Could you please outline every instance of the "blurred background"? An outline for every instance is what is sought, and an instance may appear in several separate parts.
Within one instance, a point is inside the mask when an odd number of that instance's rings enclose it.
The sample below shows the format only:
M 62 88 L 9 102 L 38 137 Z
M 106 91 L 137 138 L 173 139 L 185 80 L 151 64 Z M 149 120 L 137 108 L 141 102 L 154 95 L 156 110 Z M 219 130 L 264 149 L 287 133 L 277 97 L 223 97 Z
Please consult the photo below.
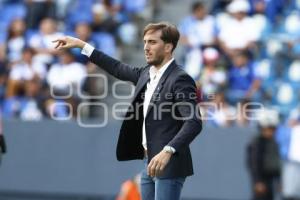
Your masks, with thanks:
M 175 55 L 176 60 L 194 79 L 197 85 L 198 98 L 204 120 L 203 133 L 191 144 L 196 174 L 188 179 L 182 193 L 183 199 L 230 200 L 244 200 L 249 199 L 270 200 L 275 199 L 296 200 L 300 199 L 300 63 L 300 0 L 294 0 L 145 0 L 0 0 L 0 104 L 2 123 L 0 129 L 0 199 L 9 200 L 38 199 L 78 199 L 82 200 L 93 199 L 137 199 L 124 197 L 135 189 L 142 163 L 138 161 L 117 162 L 115 156 L 118 132 L 121 122 L 113 116 L 116 103 L 128 103 L 132 97 L 133 85 L 118 81 L 94 65 L 76 49 L 65 51 L 55 51 L 52 41 L 63 35 L 71 35 L 87 42 L 111 56 L 137 67 L 145 66 L 142 37 L 142 32 L 145 25 L 151 22 L 168 21 L 179 27 L 181 36 Z

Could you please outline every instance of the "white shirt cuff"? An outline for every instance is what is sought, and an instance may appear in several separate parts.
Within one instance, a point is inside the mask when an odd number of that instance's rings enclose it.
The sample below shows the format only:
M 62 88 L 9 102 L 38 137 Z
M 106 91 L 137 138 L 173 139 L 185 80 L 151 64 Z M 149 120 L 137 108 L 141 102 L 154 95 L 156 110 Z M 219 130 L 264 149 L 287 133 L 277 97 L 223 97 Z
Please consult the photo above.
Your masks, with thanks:
M 173 154 L 177 151 L 172 147 L 170 146 L 171 151 L 172 149 Z
M 95 48 L 89 44 L 87 42 L 81 51 L 81 54 L 85 55 L 89 57 L 90 57 L 93 52 Z
M 175 148 L 172 147 L 168 145 L 167 144 L 164 148 L 164 150 L 170 151 L 171 149 L 172 153 L 173 155 L 176 151 Z

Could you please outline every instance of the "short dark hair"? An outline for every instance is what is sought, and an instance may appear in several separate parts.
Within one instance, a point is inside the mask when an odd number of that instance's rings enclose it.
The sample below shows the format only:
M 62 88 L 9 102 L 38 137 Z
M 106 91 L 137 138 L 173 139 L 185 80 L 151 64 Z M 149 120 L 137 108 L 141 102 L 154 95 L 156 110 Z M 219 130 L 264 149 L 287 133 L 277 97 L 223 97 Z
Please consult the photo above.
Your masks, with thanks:
M 237 50 L 234 54 L 234 56 L 239 56 L 249 59 L 251 58 L 251 53 L 247 50 Z
M 166 43 L 171 43 L 173 46 L 172 52 L 176 47 L 180 36 L 180 34 L 176 26 L 167 22 L 160 22 L 158 23 L 152 23 L 148 24 L 144 29 L 143 34 L 143 36 L 147 35 L 145 34 L 150 31 L 153 32 L 160 30 L 161 30 L 162 34 L 161 35 L 161 39 Z
M 192 12 L 194 12 L 199 9 L 204 9 L 205 7 L 203 3 L 204 2 L 198 1 L 197 1 L 193 3 L 191 7 Z
M 29 54 L 35 55 L 36 54 L 36 50 L 31 47 L 27 46 L 26 46 L 22 49 L 22 53 L 31 53 Z

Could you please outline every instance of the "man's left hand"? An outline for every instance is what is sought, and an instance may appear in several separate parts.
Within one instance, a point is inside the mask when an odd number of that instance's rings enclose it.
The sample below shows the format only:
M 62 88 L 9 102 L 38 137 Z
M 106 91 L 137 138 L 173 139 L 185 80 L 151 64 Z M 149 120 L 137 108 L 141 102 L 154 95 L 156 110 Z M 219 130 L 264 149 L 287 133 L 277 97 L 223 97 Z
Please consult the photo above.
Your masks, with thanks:
M 172 153 L 162 150 L 162 151 L 155 156 L 153 157 L 148 166 L 147 171 L 148 175 L 152 177 L 158 176 L 162 173 L 169 161 L 172 155 Z

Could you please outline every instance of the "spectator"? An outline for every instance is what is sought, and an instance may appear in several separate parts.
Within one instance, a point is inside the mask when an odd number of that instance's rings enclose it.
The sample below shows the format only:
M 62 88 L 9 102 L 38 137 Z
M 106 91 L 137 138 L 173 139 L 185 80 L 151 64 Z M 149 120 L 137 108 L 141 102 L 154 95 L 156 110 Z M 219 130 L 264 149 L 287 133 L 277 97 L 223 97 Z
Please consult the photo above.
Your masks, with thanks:
M 226 81 L 226 72 L 222 68 L 218 66 L 219 57 L 219 53 L 216 49 L 212 48 L 208 48 L 204 49 L 203 54 L 204 67 L 200 75 L 200 78 L 198 82 L 198 87 L 200 87 L 203 95 L 204 95 L 204 99 L 208 96 L 212 94 L 215 94 L 220 87 L 224 88 Z
M 38 120 L 42 118 L 41 97 L 41 88 L 46 75 L 46 66 L 39 63 L 33 62 L 34 50 L 30 48 L 23 49 L 22 61 L 12 66 L 12 69 L 9 74 L 6 96 L 4 103 L 4 108 L 3 110 L 5 117 L 20 117 L 26 120 Z
M 221 12 L 226 9 L 226 7 L 234 0 L 213 0 L 212 8 L 212 12 L 215 14 Z
M 270 34 L 272 30 L 272 25 L 268 19 L 265 13 L 265 8 L 263 4 L 264 3 L 258 3 L 261 1 L 259 0 L 257 2 L 257 10 L 253 13 L 251 18 L 253 21 L 253 36 L 257 42 L 263 43 L 267 38 Z
M 113 17 L 106 9 L 106 8 L 104 5 L 99 3 L 100 4 L 97 4 L 93 5 L 92 9 L 93 17 L 93 21 L 91 25 L 93 32 L 106 32 L 111 34 L 115 36 L 116 38 L 117 34 L 117 31 L 119 24 Z
M 194 78 L 198 78 L 202 64 L 202 55 L 201 48 L 215 45 L 216 39 L 216 30 L 215 21 L 214 17 L 207 14 L 207 10 L 205 6 L 202 2 L 195 2 L 192 6 L 192 15 L 188 16 L 180 23 L 179 27 L 181 34 L 181 41 L 186 48 L 185 63 L 184 65 L 187 72 Z
M 43 117 L 43 110 L 44 110 L 43 106 L 43 102 L 45 98 L 45 97 L 41 95 L 43 94 L 41 91 L 41 86 L 37 80 L 32 80 L 34 81 L 29 81 L 27 85 L 27 89 L 25 90 L 24 105 L 20 113 L 20 118 L 23 120 L 37 121 L 42 119 Z
M 250 6 L 250 12 L 251 14 L 260 13 L 264 13 L 266 12 L 267 2 L 268 1 L 262 0 L 249 0 Z
M 283 158 L 282 181 L 282 191 L 284 200 L 299 200 L 300 198 L 300 156 L 299 152 L 300 142 L 299 144 L 300 138 L 300 111 L 299 107 L 292 111 L 290 117 L 288 121 L 288 125 L 283 125 L 279 132 L 280 136 L 278 138 L 281 149 L 281 153 Z
M 42 85 L 47 73 L 46 66 L 38 62 L 34 62 L 33 58 L 35 54 L 34 50 L 31 48 L 27 48 L 23 50 L 21 62 L 14 64 L 9 74 L 9 77 L 7 89 L 7 96 L 8 98 L 18 96 L 21 90 L 26 90 L 27 88 L 27 83 L 34 80 L 37 80 L 38 84 Z
M 96 47 L 100 46 L 98 45 L 99 41 L 96 40 L 95 34 L 91 31 L 91 27 L 86 23 L 80 23 L 76 25 L 75 32 L 76 37 Z M 93 63 L 89 62 L 89 58 L 82 54 L 81 53 L 81 49 L 77 48 L 75 48 L 70 50 L 75 57 L 76 61 L 77 61 L 85 65 L 86 65 L 87 73 L 89 74 L 102 73 L 98 71 L 96 67 Z M 96 83 L 96 79 L 89 76 L 85 81 L 85 83 L 83 86 L 83 90 L 90 96 L 95 96 L 100 93 L 99 92 L 103 91 L 103 89 L 100 85 Z M 89 114 L 91 115 L 95 114 L 96 116 L 94 109 L 91 108 L 95 107 L 97 106 L 90 106 L 89 109 Z M 91 98 L 87 100 L 92 102 L 99 101 L 99 99 L 91 99 Z M 108 45 L 105 45 L 103 51 L 106 52 L 109 47 Z
M 288 7 L 285 5 L 288 4 L 292 1 L 276 0 L 249 0 L 250 6 L 250 12 L 251 14 L 260 13 L 264 13 L 267 17 L 270 22 L 274 25 L 277 25 L 279 18 L 283 13 L 284 9 L 284 8 Z
M 214 98 L 212 102 L 214 104 L 203 104 L 205 107 L 205 119 L 211 124 L 220 127 L 227 127 L 233 124 L 236 117 L 236 109 L 228 104 L 225 99 L 224 96 L 223 92 L 219 90 L 214 94 Z M 207 106 L 204 105 L 209 105 Z
M 70 88 L 69 87 L 71 86 L 73 90 L 74 93 L 71 95 L 75 95 L 77 91 L 77 88 L 81 88 L 83 82 L 86 77 L 86 70 L 85 66 L 75 61 L 73 54 L 69 51 L 62 51 L 59 57 L 60 62 L 53 65 L 52 65 L 48 73 L 47 77 L 47 81 L 50 87 L 53 87 L 54 91 L 58 92 L 60 94 L 68 94 Z
M 50 119 L 59 120 L 68 120 L 72 118 L 73 116 L 73 108 L 63 100 L 57 99 L 48 98 L 45 102 L 44 106 L 45 108 L 45 112 L 48 118 L 49 117 Z
M 8 36 L 6 42 L 5 50 L 7 57 L 6 59 L 7 61 L 10 65 L 15 63 L 21 60 L 22 58 L 22 52 L 25 47 L 26 47 L 27 43 L 25 36 L 26 27 L 25 22 L 21 19 L 15 19 L 10 25 L 8 29 Z
M 261 113 L 259 121 L 259 129 L 260 133 L 254 138 L 248 146 L 247 152 L 247 156 L 249 172 L 251 176 L 252 180 L 253 194 L 253 200 L 271 200 L 275 199 L 276 189 L 278 189 L 278 185 L 276 186 L 279 180 L 281 167 L 280 164 L 280 159 L 278 145 L 275 140 L 275 135 L 277 125 L 279 120 L 275 110 L 266 110 Z
M 210 46 L 214 46 L 216 43 L 216 36 L 217 32 L 216 28 L 216 24 L 214 16 L 208 14 L 208 10 L 207 9 L 203 3 L 199 1 L 200 2 L 195 2 L 192 6 L 192 13 L 191 15 L 184 18 L 180 24 L 181 40 L 183 44 L 189 47 L 196 46 L 200 47 L 200 46 L 204 48 Z
M 300 52 L 300 45 L 299 41 L 300 35 L 300 26 L 299 28 L 300 22 L 300 15 L 298 11 L 292 11 L 284 20 L 284 31 L 283 29 L 286 38 L 288 39 L 284 40 L 279 41 L 283 44 L 287 45 L 290 51 L 284 52 L 281 53 L 287 53 L 287 56 L 290 56 L 292 59 L 296 57 L 297 59 Z
M 27 14 L 26 19 L 27 27 L 30 29 L 38 29 L 39 25 L 44 18 L 56 18 L 55 3 L 53 0 L 25 0 L 27 8 Z
M 69 51 L 62 51 L 59 56 L 59 63 L 53 64 L 50 69 L 47 75 L 47 82 L 50 87 L 52 92 L 55 96 L 52 96 L 51 99 L 62 98 L 67 98 L 69 105 L 71 105 L 73 111 L 76 113 L 77 104 L 80 100 L 77 92 L 82 89 L 83 84 L 87 74 L 86 67 L 80 63 L 76 62 L 73 54 Z M 52 104 L 47 104 L 48 106 L 52 107 Z M 46 110 L 51 110 L 50 108 L 46 108 Z
M 228 88 L 227 97 L 229 101 L 231 104 L 235 104 L 243 100 L 253 100 L 258 98 L 259 94 L 257 93 L 260 87 L 261 80 L 260 79 L 254 72 L 254 68 L 253 64 L 250 59 L 248 53 L 244 51 L 240 51 L 240 52 L 235 53 L 232 58 L 233 63 L 231 68 L 229 69 L 228 76 Z
M 57 16 L 58 19 L 63 21 L 65 19 L 68 9 L 71 5 L 73 2 L 74 4 L 73 0 L 58 0 L 60 1 L 55 1 L 56 10 Z
M 227 10 L 230 14 L 224 21 L 219 21 L 218 26 L 219 24 L 219 33 L 218 37 L 221 49 L 224 51 L 227 56 L 231 56 L 238 50 L 250 50 L 254 48 L 257 40 L 257 31 L 252 18 L 247 16 L 247 12 L 249 11 L 250 7 L 249 3 L 245 0 L 234 0 L 228 5 Z
M 97 41 L 92 37 L 92 31 L 90 25 L 84 22 L 76 24 L 75 31 L 75 36 L 80 39 L 87 42 L 92 44 L 94 46 L 98 47 Z M 80 49 L 73 49 L 71 50 L 73 54 L 74 56 L 75 54 L 76 61 L 80 62 L 81 63 L 86 64 L 88 63 L 88 59 L 86 56 L 82 55 Z
M 39 33 L 34 34 L 29 41 L 29 46 L 33 48 L 37 53 L 34 58 L 34 60 L 48 65 L 52 64 L 54 61 L 54 57 L 57 53 L 52 42 L 53 40 L 62 35 L 61 33 L 57 32 L 57 25 L 56 23 L 53 19 L 49 18 L 48 18 L 41 20 Z

